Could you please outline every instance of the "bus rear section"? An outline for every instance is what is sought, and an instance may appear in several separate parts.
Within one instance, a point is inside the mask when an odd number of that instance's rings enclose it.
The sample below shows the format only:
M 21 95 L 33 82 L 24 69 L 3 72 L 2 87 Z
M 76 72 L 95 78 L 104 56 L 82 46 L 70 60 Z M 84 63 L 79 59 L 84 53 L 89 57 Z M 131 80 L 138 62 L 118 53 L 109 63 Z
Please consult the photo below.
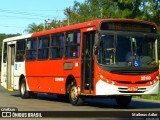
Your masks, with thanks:
M 26 46 L 25 42 L 27 38 L 31 37 L 31 34 L 26 35 L 20 36 L 8 38 L 3 40 L 2 51 L 1 68 L 1 84 L 2 86 L 10 91 L 17 90 L 19 89 L 19 80 L 21 75 L 23 74 L 24 76 L 26 75 L 25 68 L 25 44 Z

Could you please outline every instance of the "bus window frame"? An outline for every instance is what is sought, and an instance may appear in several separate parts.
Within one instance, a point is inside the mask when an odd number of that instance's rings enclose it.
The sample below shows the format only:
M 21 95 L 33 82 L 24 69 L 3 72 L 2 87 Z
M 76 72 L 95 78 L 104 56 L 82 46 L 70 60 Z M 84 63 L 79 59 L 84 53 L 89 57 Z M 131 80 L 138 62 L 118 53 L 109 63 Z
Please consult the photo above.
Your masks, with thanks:
M 76 30 L 67 31 L 65 35 L 66 37 L 65 41 L 65 45 L 64 48 L 65 46 L 64 50 L 65 49 L 64 54 L 64 58 L 67 59 L 78 59 L 80 57 L 81 47 L 80 45 L 81 41 L 81 33 L 80 29 Z M 76 32 L 76 36 L 78 32 L 79 34 L 79 43 L 78 43 L 74 44 L 76 43 L 70 44 L 66 44 L 67 42 L 67 37 L 69 36 L 66 36 L 72 33 L 75 34 Z M 76 56 L 69 57 L 65 55 L 67 55 L 67 49 L 66 48 L 68 47 L 72 47 L 73 46 L 80 47 L 75 49 L 79 49 L 76 54 L 78 55 Z M 74 34 L 73 36 L 73 42 L 74 40 Z M 77 38 L 76 41 L 78 40 Z
M 7 42 L 4 42 L 3 47 L 3 63 L 7 63 L 7 51 L 8 47 L 7 46 Z
M 26 39 L 19 39 L 21 40 L 17 40 L 16 43 L 16 51 L 15 62 L 21 62 L 25 61 L 26 51 Z M 19 50 L 18 47 L 18 42 L 21 42 L 24 41 L 24 49 L 23 50 Z M 18 53 L 17 55 L 17 52 L 21 52 L 19 54 L 23 52 L 25 53 L 22 55 L 22 60 L 18 60 L 17 57 Z
M 50 60 L 58 60 L 63 58 L 64 56 L 65 51 L 64 53 L 65 49 L 64 45 L 65 46 L 66 37 L 64 32 L 59 32 L 61 33 L 55 33 L 51 34 L 51 39 L 50 44 L 51 42 L 50 47 Z M 53 58 L 52 56 L 52 52 L 54 52 L 51 50 L 55 48 L 63 49 L 62 50 L 62 56 Z M 58 44 L 53 45 L 54 38 L 52 37 L 57 36 L 55 37 L 59 36 L 57 37 L 63 37 L 63 43 L 61 44 L 62 41 L 60 40 Z
M 37 42 L 38 42 L 37 37 L 33 37 L 35 38 L 31 38 L 27 39 L 26 46 L 26 57 L 26 61 L 33 61 L 37 60 L 37 47 L 38 43 Z M 28 41 L 36 41 L 36 46 L 33 50 L 33 48 L 31 49 L 28 48 Z M 27 52 L 31 52 L 29 51 L 35 51 L 35 59 L 27 59 L 28 57 L 28 53 Z
M 41 36 L 37 37 L 38 42 L 37 40 L 38 43 L 37 44 L 37 60 L 48 60 L 49 59 L 50 45 L 50 35 L 43 35 L 45 36 Z M 46 50 L 47 48 L 48 53 L 46 57 L 47 58 L 39 58 L 39 51 L 42 51 L 40 50 L 45 51 Z M 45 40 L 46 40 L 47 37 L 48 39 L 47 38 L 48 42 L 48 46 L 46 47 L 45 45 L 43 48 L 43 43 L 42 41 L 42 45 L 40 48 L 39 44 L 40 46 L 40 40 L 44 41 Z M 43 56 L 42 53 L 41 55 Z M 44 38 L 44 39 L 43 39 L 43 38 Z

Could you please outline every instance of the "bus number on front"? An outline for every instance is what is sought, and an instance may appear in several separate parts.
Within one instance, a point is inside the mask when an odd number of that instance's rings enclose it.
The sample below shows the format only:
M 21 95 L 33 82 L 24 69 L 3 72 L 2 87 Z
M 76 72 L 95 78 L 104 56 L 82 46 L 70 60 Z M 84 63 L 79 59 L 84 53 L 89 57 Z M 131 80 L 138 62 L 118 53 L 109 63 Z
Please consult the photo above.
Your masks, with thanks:
M 151 80 L 151 76 L 141 76 L 141 80 L 144 80 L 142 81 L 147 80 Z

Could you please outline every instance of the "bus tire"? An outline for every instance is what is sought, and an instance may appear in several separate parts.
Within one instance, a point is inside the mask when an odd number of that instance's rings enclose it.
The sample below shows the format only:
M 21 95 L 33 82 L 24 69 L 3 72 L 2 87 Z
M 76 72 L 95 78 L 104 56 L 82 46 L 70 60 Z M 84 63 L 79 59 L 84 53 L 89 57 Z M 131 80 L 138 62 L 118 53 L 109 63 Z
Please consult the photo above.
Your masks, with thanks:
M 27 90 L 25 79 L 23 78 L 21 82 L 20 83 L 20 94 L 21 98 L 26 99 L 26 98 L 30 98 L 31 97 L 31 93 L 28 91 Z
M 127 107 L 130 103 L 131 102 L 132 96 L 117 96 L 116 99 L 116 101 L 119 107 Z
M 82 105 L 84 102 L 84 100 L 82 96 L 78 95 L 77 86 L 74 84 L 70 86 L 69 95 L 69 99 L 71 104 L 77 106 Z

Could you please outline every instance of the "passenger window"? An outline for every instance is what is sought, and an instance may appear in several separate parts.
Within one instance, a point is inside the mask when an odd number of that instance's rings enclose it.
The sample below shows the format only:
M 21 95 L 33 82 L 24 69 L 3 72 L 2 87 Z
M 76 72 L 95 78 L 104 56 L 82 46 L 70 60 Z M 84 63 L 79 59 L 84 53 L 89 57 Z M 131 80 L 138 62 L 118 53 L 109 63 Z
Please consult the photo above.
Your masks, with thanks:
M 27 42 L 27 46 L 26 57 L 27 60 L 35 60 L 36 58 L 37 52 L 36 54 L 37 42 L 36 38 L 31 38 L 33 39 L 29 39 Z
M 60 34 L 56 34 L 52 35 L 51 50 L 51 59 L 59 59 L 63 57 L 64 45 L 64 34 L 62 33 L 58 33 Z
M 3 63 L 6 63 L 7 59 L 7 43 L 4 43 L 3 50 Z
M 65 47 L 65 57 L 68 58 L 75 58 L 79 57 L 80 49 L 80 33 L 76 31 L 72 32 L 71 32 L 67 34 L 67 37 Z
M 25 54 L 26 42 L 25 40 L 19 40 L 17 41 L 16 54 L 16 62 L 19 62 L 24 61 L 25 57 Z
M 44 60 L 48 59 L 49 53 L 49 49 L 50 37 L 48 36 L 44 36 L 39 38 L 38 52 L 38 59 L 40 60 Z

